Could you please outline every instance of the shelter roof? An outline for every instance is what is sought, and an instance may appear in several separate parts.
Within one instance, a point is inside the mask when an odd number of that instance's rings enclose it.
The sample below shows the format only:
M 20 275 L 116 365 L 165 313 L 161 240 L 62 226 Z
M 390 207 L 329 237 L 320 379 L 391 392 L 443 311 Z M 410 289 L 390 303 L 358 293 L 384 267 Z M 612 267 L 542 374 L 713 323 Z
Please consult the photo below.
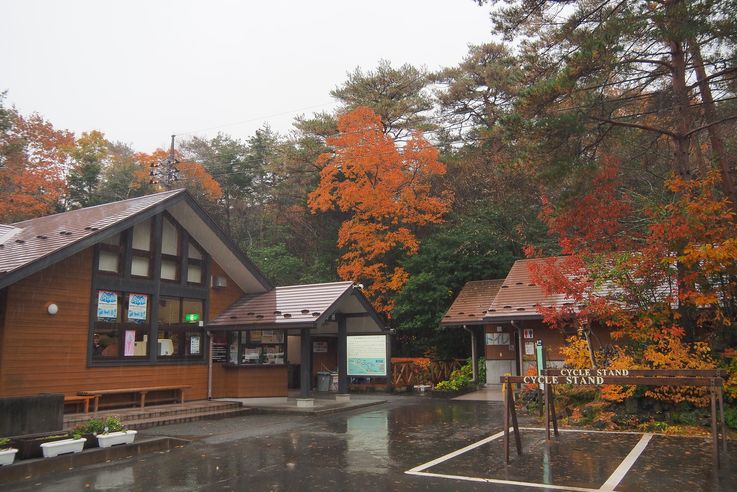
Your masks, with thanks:
M 484 321 L 489 323 L 514 320 L 533 319 L 541 319 L 542 315 L 538 312 L 538 306 L 552 307 L 570 306 L 573 310 L 577 307 L 575 301 L 562 294 L 546 294 L 542 287 L 532 281 L 530 271 L 531 264 L 536 263 L 553 262 L 560 263 L 564 257 L 552 257 L 550 258 L 526 259 L 516 261 L 498 291 L 484 317 Z
M 247 295 L 238 300 L 208 324 L 208 328 L 315 328 L 335 313 L 352 314 L 366 314 L 372 317 L 379 327 L 383 328 L 382 321 L 364 297 L 360 290 L 354 287 L 352 281 L 277 287 L 269 292 L 253 295 Z M 347 302 L 352 297 L 359 302 Z
M 470 281 L 466 283 L 440 322 L 441 326 L 454 326 L 480 324 L 484 323 L 484 317 L 487 313 L 487 311 L 497 294 L 504 281 L 501 279 L 487 280 Z

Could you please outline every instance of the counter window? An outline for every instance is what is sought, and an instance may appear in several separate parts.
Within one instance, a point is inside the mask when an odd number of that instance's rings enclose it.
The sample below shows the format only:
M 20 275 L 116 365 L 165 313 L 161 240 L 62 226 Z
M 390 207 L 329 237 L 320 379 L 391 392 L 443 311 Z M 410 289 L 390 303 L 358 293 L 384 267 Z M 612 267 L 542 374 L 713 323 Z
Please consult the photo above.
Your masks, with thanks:
M 285 364 L 285 351 L 286 347 L 284 339 L 284 332 L 280 330 L 253 330 L 249 331 L 241 331 L 229 333 L 228 344 L 228 362 L 232 364 L 245 365 L 281 365 Z

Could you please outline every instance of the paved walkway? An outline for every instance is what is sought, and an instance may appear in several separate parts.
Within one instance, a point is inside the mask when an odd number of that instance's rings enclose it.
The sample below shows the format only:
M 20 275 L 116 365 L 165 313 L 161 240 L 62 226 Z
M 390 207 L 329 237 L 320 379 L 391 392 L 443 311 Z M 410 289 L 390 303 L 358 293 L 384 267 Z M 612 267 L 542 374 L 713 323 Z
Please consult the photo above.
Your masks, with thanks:
M 483 387 L 477 391 L 471 392 L 458 397 L 453 398 L 453 400 L 484 401 L 503 401 L 503 397 L 501 389 L 501 385 L 490 385 Z

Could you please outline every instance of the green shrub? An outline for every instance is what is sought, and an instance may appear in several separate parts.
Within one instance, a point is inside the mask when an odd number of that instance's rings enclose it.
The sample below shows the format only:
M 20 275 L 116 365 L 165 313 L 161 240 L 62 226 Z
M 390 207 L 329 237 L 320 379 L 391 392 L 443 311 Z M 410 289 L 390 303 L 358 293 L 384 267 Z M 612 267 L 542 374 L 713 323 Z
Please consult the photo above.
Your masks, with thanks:
M 113 432 L 125 431 L 125 428 L 121 420 L 117 417 L 111 416 L 104 419 L 94 418 L 85 423 L 74 428 L 71 434 L 77 438 L 83 435 L 90 434 L 95 435 Z
M 0 450 L 2 450 L 10 447 L 10 439 L 8 438 L 0 438 Z
M 434 388 L 435 390 L 444 391 L 459 391 L 471 384 L 473 369 L 470 362 L 460 368 L 452 372 L 448 380 L 437 383 Z
M 725 422 L 728 427 L 733 429 L 737 429 L 737 408 L 733 407 L 726 407 L 724 414 L 725 418 Z

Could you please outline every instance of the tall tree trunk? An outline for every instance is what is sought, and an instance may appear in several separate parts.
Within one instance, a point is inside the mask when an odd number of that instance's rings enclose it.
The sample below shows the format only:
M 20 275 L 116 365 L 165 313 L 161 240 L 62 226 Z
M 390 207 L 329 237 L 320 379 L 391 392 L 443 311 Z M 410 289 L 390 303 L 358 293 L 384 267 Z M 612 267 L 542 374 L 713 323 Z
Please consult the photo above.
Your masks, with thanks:
M 727 152 L 719 125 L 713 124 L 719 120 L 708 80 L 699 44 L 695 38 L 689 38 L 689 48 L 692 55 L 700 93 L 705 121 L 708 126 L 708 133 L 713 153 L 721 173 L 721 186 L 725 197 L 730 199 L 730 205 L 732 209 L 737 211 L 737 191 L 732 173 L 735 166 Z

